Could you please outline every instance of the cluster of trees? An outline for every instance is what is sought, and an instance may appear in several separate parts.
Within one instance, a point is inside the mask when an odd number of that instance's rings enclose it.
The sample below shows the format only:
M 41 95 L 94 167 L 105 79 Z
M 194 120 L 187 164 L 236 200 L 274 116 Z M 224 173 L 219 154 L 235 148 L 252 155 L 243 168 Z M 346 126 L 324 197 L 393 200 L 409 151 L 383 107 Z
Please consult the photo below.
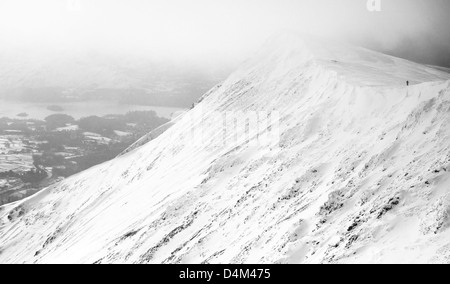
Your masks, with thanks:
M 109 137 L 114 136 L 114 130 L 127 131 L 129 128 L 128 124 L 131 123 L 136 124 L 136 127 L 149 131 L 169 121 L 168 120 L 157 116 L 156 112 L 152 111 L 132 111 L 134 112 L 129 112 L 124 115 L 111 115 L 102 117 L 96 116 L 91 116 L 82 118 L 76 121 L 73 117 L 65 114 L 53 114 L 45 118 L 47 130 L 53 130 L 57 128 L 63 127 L 69 124 L 76 124 L 82 131 L 97 133 Z
M 30 128 L 30 126 L 26 123 L 32 122 L 34 127 L 40 129 L 41 129 L 45 126 L 45 122 L 37 120 L 32 120 L 12 119 L 4 117 L 0 119 L 0 135 L 3 131 L 8 130 L 17 130 L 23 132 L 24 134 L 31 133 Z
M 42 166 L 47 167 L 51 167 L 56 165 L 60 165 L 64 164 L 65 160 L 63 156 L 54 154 L 55 153 L 49 152 L 45 152 L 41 155 L 33 155 L 33 162 L 36 168 L 37 167 Z
M 124 115 L 113 115 L 103 117 L 93 116 L 82 118 L 77 123 L 80 129 L 85 131 L 97 133 L 109 137 L 114 136 L 114 130 L 122 131 L 126 131 L 130 129 L 129 125 L 130 123 L 134 124 L 137 131 L 141 130 L 147 132 L 152 130 L 169 121 L 168 119 L 162 118 L 157 116 L 156 112 L 152 111 L 136 111 L 132 112 L 129 112 Z
M 80 129 L 84 130 L 84 131 L 97 133 L 102 135 L 108 137 L 114 136 L 114 130 L 118 130 L 122 131 L 126 130 L 126 122 L 125 122 L 118 118 L 109 118 L 94 116 L 90 116 L 88 117 L 82 118 L 78 121 L 78 125 Z
M 37 169 L 35 170 L 31 170 L 21 174 L 20 177 L 21 180 L 26 183 L 38 183 L 45 179 L 47 177 L 47 173 L 46 172 L 42 170 Z
M 45 119 L 47 130 L 51 131 L 57 128 L 63 127 L 67 125 L 67 124 L 74 123 L 75 121 L 75 119 L 73 117 L 66 114 L 53 114 L 51 115 L 46 117 Z
M 41 181 L 47 177 L 47 173 L 44 171 L 37 168 L 35 169 L 20 173 L 17 173 L 13 171 L 4 172 L 0 172 L 0 178 L 12 178 L 21 179 L 23 182 L 28 183 L 37 183 Z

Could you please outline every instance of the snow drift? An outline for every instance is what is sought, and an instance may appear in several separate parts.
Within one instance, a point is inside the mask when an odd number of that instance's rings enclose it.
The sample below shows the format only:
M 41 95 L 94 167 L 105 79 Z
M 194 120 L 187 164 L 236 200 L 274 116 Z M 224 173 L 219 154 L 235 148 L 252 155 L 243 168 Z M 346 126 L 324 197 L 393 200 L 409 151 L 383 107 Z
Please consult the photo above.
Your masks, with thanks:
M 271 39 L 264 47 L 224 82 L 205 94 L 200 103 L 157 138 L 115 159 L 67 179 L 21 202 L 0 207 L 0 263 L 315 263 L 393 262 L 448 263 L 450 258 L 450 75 L 436 69 L 352 46 L 288 34 Z M 260 112 L 279 113 L 279 121 L 273 120 L 245 140 L 223 130 L 223 125 L 216 123 L 218 114 Z M 264 144 L 250 142 L 276 128 L 280 138 Z M 199 127 L 203 131 L 203 147 L 186 139 Z M 191 118 L 202 115 L 202 125 Z M 217 146 L 217 138 L 224 143 Z

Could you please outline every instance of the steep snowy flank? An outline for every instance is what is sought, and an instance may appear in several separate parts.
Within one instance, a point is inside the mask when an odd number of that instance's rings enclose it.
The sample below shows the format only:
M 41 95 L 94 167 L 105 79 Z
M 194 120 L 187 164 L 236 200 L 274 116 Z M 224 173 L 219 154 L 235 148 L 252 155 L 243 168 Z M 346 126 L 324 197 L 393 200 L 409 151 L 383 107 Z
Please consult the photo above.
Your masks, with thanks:
M 225 81 L 206 94 L 198 105 L 157 138 L 111 161 L 74 176 L 23 201 L 0 207 L 0 263 L 117 263 L 254 263 L 440 262 L 450 262 L 450 82 L 448 73 L 360 48 L 293 35 L 284 35 L 271 39 L 264 48 Z M 272 118 L 241 137 L 223 122 L 222 116 L 239 119 L 234 124 L 238 130 L 246 129 L 255 113 Z M 269 134 L 268 143 L 262 143 L 260 138 Z M 202 139 L 192 139 L 200 131 Z

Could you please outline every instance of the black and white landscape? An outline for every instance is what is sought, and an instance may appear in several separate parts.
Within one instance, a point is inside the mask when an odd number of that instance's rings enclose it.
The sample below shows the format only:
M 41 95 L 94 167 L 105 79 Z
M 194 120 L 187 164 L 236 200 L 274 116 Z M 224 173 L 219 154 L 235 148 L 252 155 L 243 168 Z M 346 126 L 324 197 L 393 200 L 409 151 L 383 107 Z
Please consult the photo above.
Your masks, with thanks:
M 450 37 L 448 31 L 450 5 L 445 1 L 346 1 L 300 1 L 296 4 L 262 0 L 261 6 L 250 0 L 230 4 L 220 1 L 193 1 L 193 6 L 174 1 L 164 5 L 155 0 L 152 9 L 160 9 L 157 19 L 150 22 L 134 20 L 128 25 L 161 23 L 167 34 L 151 27 L 144 45 L 152 43 L 151 35 L 166 44 L 149 49 L 150 57 L 142 56 L 142 48 L 134 36 L 126 48 L 133 56 L 120 55 L 50 54 L 43 58 L 0 47 L 0 96 L 0 148 L 0 193 L 16 194 L 16 200 L 5 199 L 0 209 L 0 263 L 208 263 L 450 263 Z M 112 1 L 130 17 L 158 13 L 133 1 Z M 174 52 L 173 68 L 164 68 L 164 61 L 155 63 L 154 56 L 169 56 Z M 235 23 L 211 16 L 218 8 L 227 11 Z M 201 66 L 190 63 L 203 52 L 212 61 Z M 199 30 L 175 29 L 183 20 Z M 187 52 L 182 53 L 183 47 L 160 51 L 185 40 Z M 212 26 L 202 30 L 199 16 L 205 16 Z M 90 5 L 82 1 L 79 13 L 90 13 Z M 127 33 L 117 23 L 112 25 L 121 36 Z M 174 19 L 181 21 L 169 25 L 163 18 Z M 22 40 L 35 40 L 26 32 Z M 230 40 L 219 40 L 216 32 Z M 361 31 L 373 32 L 372 38 Z

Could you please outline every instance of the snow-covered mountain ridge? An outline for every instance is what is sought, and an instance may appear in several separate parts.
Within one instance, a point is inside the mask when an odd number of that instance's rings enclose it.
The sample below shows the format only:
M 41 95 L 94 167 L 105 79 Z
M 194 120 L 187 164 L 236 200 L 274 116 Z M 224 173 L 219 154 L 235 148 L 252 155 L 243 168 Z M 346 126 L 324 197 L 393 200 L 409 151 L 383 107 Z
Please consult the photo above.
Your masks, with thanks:
M 0 207 L 0 262 L 27 263 L 69 262 L 84 263 L 231 263 L 439 262 L 450 262 L 450 75 L 432 68 L 352 46 L 292 35 L 283 35 L 272 39 L 224 82 L 205 94 L 198 105 L 157 138 L 111 161 L 74 176 L 23 201 Z M 278 143 L 257 146 L 221 130 L 223 126 L 203 121 L 215 121 L 217 113 L 246 112 L 272 111 L 280 114 Z M 190 143 L 188 137 L 200 127 L 206 139 L 204 147 Z M 222 147 L 207 147 L 218 139 L 224 140 Z M 262 135 L 276 125 L 257 129 Z M 202 124 L 192 118 L 199 114 L 203 116 Z M 413 85 L 406 87 L 406 79 Z

